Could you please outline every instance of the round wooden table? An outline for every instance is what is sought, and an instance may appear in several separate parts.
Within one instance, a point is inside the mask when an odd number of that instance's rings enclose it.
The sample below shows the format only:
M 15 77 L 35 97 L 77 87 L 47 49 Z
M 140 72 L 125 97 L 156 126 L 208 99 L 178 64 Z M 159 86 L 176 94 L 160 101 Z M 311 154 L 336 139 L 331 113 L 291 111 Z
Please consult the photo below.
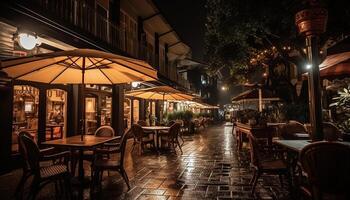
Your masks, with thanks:
M 167 126 L 143 126 L 142 128 L 145 130 L 150 131 L 154 131 L 156 135 L 155 137 L 156 141 L 157 150 L 159 150 L 159 142 L 157 138 L 158 138 L 158 135 L 159 131 L 163 131 L 161 130 L 165 131 L 163 130 L 167 131 L 171 128 Z

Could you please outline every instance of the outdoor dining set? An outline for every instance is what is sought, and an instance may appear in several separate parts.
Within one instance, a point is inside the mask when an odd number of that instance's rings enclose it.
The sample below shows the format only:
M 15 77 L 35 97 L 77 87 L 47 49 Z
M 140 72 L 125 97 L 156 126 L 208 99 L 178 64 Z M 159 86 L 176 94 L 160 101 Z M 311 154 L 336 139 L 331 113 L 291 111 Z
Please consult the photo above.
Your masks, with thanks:
M 124 162 L 126 154 L 126 145 L 129 138 L 133 140 L 132 151 L 138 148 L 140 154 L 144 152 L 148 143 L 159 155 L 162 146 L 166 145 L 176 152 L 176 148 L 179 148 L 182 154 L 181 146 L 184 142 L 180 135 L 181 124 L 172 120 L 165 126 L 150 126 L 144 121 L 140 121 L 134 124 L 120 136 L 117 137 L 112 127 L 108 126 L 102 126 L 97 129 L 93 135 L 78 135 L 49 141 L 41 143 L 46 149 L 40 149 L 33 138 L 31 134 L 23 130 L 18 135 L 19 151 L 23 158 L 23 174 L 15 193 L 18 199 L 23 199 L 25 185 L 28 180 L 29 183 L 29 177 L 33 176 L 33 180 L 30 187 L 29 198 L 34 199 L 42 188 L 49 183 L 54 183 L 56 192 L 61 191 L 60 195 L 67 199 L 72 199 L 74 195 L 72 187 L 75 183 L 78 187 L 78 195 L 79 199 L 83 199 L 84 188 L 89 185 L 92 196 L 96 190 L 100 191 L 104 171 L 115 171 L 119 172 L 130 190 L 130 185 L 128 176 L 125 170 L 125 166 Z M 91 170 L 90 179 L 88 181 L 85 171 L 84 161 L 89 161 Z M 76 169 L 78 164 L 78 175 L 75 179 Z M 182 144 L 178 141 L 182 139 Z
M 278 175 L 278 176 L 283 187 L 283 177 L 287 179 L 289 191 L 291 196 L 298 199 L 302 198 L 323 199 L 349 199 L 349 192 L 346 186 L 350 177 L 349 169 L 350 167 L 350 143 L 341 139 L 341 133 L 337 127 L 333 124 L 328 122 L 323 122 L 323 129 L 324 141 L 313 141 L 307 125 L 294 121 L 289 122 L 276 124 L 268 124 L 264 127 L 253 127 L 236 123 L 232 131 L 234 137 L 237 143 L 237 151 L 241 152 L 246 141 L 250 154 L 250 164 L 253 173 L 250 181 L 252 194 L 254 194 L 259 179 L 263 174 Z

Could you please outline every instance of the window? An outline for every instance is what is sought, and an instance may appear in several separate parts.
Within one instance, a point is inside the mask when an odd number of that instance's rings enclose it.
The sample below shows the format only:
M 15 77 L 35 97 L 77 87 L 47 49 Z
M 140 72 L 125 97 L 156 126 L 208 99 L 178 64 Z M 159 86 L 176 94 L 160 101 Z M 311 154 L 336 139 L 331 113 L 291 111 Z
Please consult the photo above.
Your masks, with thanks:
M 123 11 L 121 11 L 120 14 L 120 19 L 121 37 L 122 49 L 128 53 L 133 56 L 137 56 L 137 50 L 138 52 L 137 43 L 137 22 L 128 15 L 128 14 Z
M 49 89 L 51 90 L 47 90 L 47 101 L 46 105 L 47 109 L 46 128 L 46 132 L 45 139 L 47 140 L 51 140 L 61 138 L 65 135 L 66 125 L 66 109 L 67 111 L 66 104 L 67 94 L 64 90 L 56 89 Z
M 38 124 L 38 116 L 39 94 L 39 90 L 34 87 L 26 85 L 15 85 L 14 88 L 13 112 L 12 135 L 12 153 L 18 153 L 18 140 L 17 136 L 20 131 L 25 130 L 29 132 L 37 142 Z
M 135 100 L 137 99 L 133 100 L 133 122 L 136 123 L 139 121 L 139 100 Z
M 85 118 L 85 128 L 86 134 L 94 134 L 97 128 L 97 98 L 93 96 L 87 96 L 89 97 L 85 97 Z
M 103 96 L 101 102 L 101 126 L 106 125 L 110 126 L 111 125 L 111 121 L 112 105 L 112 97 L 110 96 Z

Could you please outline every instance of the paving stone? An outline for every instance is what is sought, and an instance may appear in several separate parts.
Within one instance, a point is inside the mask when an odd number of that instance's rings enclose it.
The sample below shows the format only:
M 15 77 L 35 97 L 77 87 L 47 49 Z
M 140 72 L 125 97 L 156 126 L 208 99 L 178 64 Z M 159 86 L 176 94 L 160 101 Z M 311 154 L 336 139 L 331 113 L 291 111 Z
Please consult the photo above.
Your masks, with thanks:
M 207 199 L 277 199 L 290 200 L 287 188 L 287 180 L 282 188 L 277 176 L 263 176 L 258 182 L 255 195 L 251 195 L 251 186 L 248 184 L 252 176 L 252 172 L 249 166 L 250 162 L 249 151 L 245 150 L 236 152 L 235 141 L 231 134 L 231 127 L 219 126 L 212 126 L 193 135 L 186 135 L 182 156 L 178 150 L 176 154 L 168 151 L 159 153 L 148 151 L 141 156 L 136 152 L 130 153 L 132 143 L 131 139 L 127 145 L 127 152 L 125 164 L 127 173 L 131 182 L 131 190 L 127 192 L 127 188 L 121 176 L 117 173 L 111 172 L 108 177 L 106 172 L 103 178 L 102 191 L 94 195 L 93 199 L 166 199 L 170 200 L 177 199 L 198 199 L 202 200 Z M 21 174 L 21 170 L 15 170 L 10 173 L 0 176 L 0 192 L 2 200 L 13 199 L 13 193 Z M 55 199 L 54 189 L 53 185 L 47 185 L 40 194 L 39 199 Z M 87 187 L 84 193 L 85 199 L 92 199 Z M 86 175 L 89 175 L 90 163 L 85 162 Z M 29 183 L 26 186 L 28 191 Z

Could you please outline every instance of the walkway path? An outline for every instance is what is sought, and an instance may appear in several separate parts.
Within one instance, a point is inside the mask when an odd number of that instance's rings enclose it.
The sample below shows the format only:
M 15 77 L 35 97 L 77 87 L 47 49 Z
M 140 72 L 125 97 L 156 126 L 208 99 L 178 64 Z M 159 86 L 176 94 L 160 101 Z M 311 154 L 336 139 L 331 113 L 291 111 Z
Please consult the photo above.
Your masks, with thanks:
M 136 152 L 132 154 L 128 154 L 126 163 L 128 176 L 131 180 L 131 190 L 127 192 L 127 188 L 120 176 L 116 173 L 111 172 L 109 178 L 105 172 L 103 187 L 103 191 L 95 197 L 103 200 L 112 199 L 255 199 L 250 193 L 251 188 L 248 184 L 252 174 L 249 168 L 249 156 L 248 152 L 238 153 L 235 150 L 235 144 L 231 132 L 233 126 L 226 126 L 222 125 L 208 128 L 202 130 L 193 136 L 185 136 L 185 143 L 182 156 L 178 150 L 177 155 L 173 154 L 170 155 L 165 153 L 160 155 L 150 152 L 140 157 Z M 277 177 L 273 176 L 263 176 L 256 189 L 256 199 L 288 199 L 288 194 L 285 188 L 281 188 Z M 1 190 L 4 177 L 0 177 L 0 193 L 6 190 Z M 41 195 L 43 199 L 49 198 L 45 193 L 51 192 L 44 192 Z M 129 151 L 132 143 L 128 143 L 128 149 Z M 84 195 L 88 198 L 88 190 Z M 13 172 L 12 177 L 19 173 Z

